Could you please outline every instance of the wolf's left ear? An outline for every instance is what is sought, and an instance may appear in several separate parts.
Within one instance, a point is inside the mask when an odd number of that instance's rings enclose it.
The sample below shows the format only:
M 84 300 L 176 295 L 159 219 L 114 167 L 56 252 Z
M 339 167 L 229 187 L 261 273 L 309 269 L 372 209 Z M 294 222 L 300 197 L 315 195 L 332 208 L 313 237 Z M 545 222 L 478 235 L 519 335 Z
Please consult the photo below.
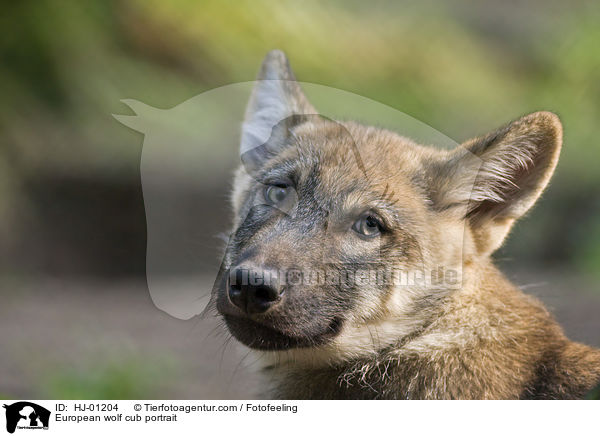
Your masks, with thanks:
M 285 54 L 277 49 L 268 53 L 264 59 L 248 104 L 242 129 L 241 150 L 242 155 L 261 147 L 262 154 L 277 152 L 276 147 L 283 147 L 290 128 L 303 121 L 303 115 L 311 115 L 317 113 L 313 106 L 309 103 L 296 80 Z
M 465 216 L 472 230 L 479 253 L 490 254 L 500 246 L 516 219 L 525 214 L 535 202 L 549 182 L 557 163 L 562 143 L 562 126 L 558 117 L 551 112 L 538 112 L 523 117 L 485 136 L 470 140 L 460 146 L 450 154 L 450 158 L 439 167 L 433 179 L 439 181 L 434 189 L 435 203 L 444 209 L 462 205 Z

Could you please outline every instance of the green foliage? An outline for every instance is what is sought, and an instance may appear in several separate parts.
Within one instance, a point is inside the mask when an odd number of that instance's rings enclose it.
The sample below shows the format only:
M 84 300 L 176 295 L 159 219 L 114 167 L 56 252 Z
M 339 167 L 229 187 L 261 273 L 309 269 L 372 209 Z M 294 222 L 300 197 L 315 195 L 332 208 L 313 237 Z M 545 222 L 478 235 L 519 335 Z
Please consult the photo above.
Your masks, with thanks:
M 106 361 L 102 359 L 97 363 L 83 366 L 75 370 L 69 369 L 59 369 L 45 377 L 40 391 L 43 397 L 69 400 L 116 399 L 128 399 L 151 398 L 161 393 L 156 392 L 157 381 L 165 370 L 164 365 L 150 364 L 137 359 L 117 360 Z
M 600 400 L 600 385 L 599 385 L 593 389 L 587 394 L 585 398 L 589 400 Z

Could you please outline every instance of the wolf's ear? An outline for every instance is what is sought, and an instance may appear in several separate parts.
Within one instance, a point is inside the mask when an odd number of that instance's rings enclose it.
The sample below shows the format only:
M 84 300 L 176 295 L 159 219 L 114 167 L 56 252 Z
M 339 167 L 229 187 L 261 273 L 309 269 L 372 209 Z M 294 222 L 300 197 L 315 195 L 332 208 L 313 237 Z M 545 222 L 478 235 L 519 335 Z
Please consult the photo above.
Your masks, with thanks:
M 562 143 L 562 126 L 558 117 L 551 112 L 538 112 L 523 117 L 485 136 L 470 140 L 460 146 L 450 154 L 449 160 L 444 163 L 434 178 L 440 182 L 434 191 L 438 198 L 433 201 L 446 210 L 454 206 L 462 206 L 466 218 L 473 232 L 478 250 L 481 254 L 490 254 L 501 245 L 515 220 L 525 214 L 535 202 L 549 182 L 557 163 Z
M 273 50 L 268 53 L 264 59 L 248 104 L 242 129 L 241 150 L 242 156 L 260 147 L 263 154 L 276 152 L 277 146 L 283 146 L 290 129 L 295 125 L 303 121 L 303 115 L 309 115 L 317 113 L 303 93 L 291 69 L 288 61 L 284 53 L 278 50 Z M 269 141 L 268 147 L 263 146 Z

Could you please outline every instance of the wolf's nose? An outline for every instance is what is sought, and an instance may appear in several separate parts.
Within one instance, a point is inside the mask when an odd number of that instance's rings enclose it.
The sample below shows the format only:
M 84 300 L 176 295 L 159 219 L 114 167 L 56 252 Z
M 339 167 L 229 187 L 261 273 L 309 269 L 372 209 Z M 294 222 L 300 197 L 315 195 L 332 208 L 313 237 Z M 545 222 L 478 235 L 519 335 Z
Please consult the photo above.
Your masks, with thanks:
M 228 295 L 231 302 L 243 311 L 249 314 L 261 313 L 265 312 L 281 300 L 281 295 L 283 290 L 279 283 L 277 271 L 266 269 L 261 269 L 239 266 L 231 269 L 229 277 Z

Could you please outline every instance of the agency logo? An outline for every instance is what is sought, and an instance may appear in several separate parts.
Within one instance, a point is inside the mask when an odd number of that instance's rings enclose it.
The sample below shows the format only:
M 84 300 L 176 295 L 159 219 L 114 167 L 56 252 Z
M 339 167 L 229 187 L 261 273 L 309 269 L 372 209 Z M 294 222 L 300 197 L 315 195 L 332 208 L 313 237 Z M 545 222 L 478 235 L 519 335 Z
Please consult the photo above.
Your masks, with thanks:
M 6 410 L 6 429 L 10 434 L 14 433 L 16 429 L 48 429 L 51 412 L 43 407 L 31 402 L 21 401 L 8 405 L 2 405 Z
M 146 215 L 148 239 L 146 257 L 147 284 L 153 302 L 158 308 L 179 319 L 189 319 L 204 312 L 207 306 L 211 307 L 211 287 L 206 277 L 228 278 L 225 257 L 206 256 L 203 247 L 214 246 L 215 242 L 199 224 L 214 221 L 213 209 L 199 206 L 199 194 L 231 170 L 231 163 L 241 159 L 244 177 L 253 178 L 258 185 L 264 159 L 276 151 L 281 138 L 288 138 L 289 127 L 302 121 L 311 125 L 328 125 L 338 136 L 337 141 L 346 145 L 346 152 L 337 157 L 358 174 L 361 184 L 378 177 L 363 164 L 353 133 L 335 119 L 355 119 L 399 132 L 420 144 L 435 144 L 449 151 L 459 146 L 456 142 L 422 122 L 386 105 L 343 90 L 311 83 L 269 79 L 231 84 L 204 92 L 168 109 L 158 109 L 132 99 L 122 100 L 135 114 L 113 116 L 123 124 L 145 135 L 140 165 Z M 272 102 L 264 106 L 265 112 L 256 112 L 256 117 L 246 119 L 244 110 L 255 89 L 286 90 L 299 87 L 319 102 L 319 109 L 294 110 Z M 454 287 L 460 286 L 461 272 L 456 265 L 442 265 L 445 271 L 457 272 L 457 278 L 438 275 L 437 268 L 426 270 L 419 265 L 415 267 L 397 276 L 401 284 L 428 279 Z M 247 209 L 255 212 L 277 209 L 276 216 L 294 218 L 298 210 L 298 193 L 289 185 L 285 202 L 269 203 L 261 194 Z M 332 212 L 329 203 L 330 197 L 310 196 L 314 210 Z M 403 201 L 393 189 L 382 186 L 383 192 L 378 201 L 387 204 Z M 448 246 L 463 247 L 463 230 L 458 230 L 446 236 Z M 336 255 L 328 249 L 333 245 L 323 242 L 320 252 L 325 265 Z M 320 280 L 324 271 L 302 268 L 303 278 L 312 275 Z M 290 150 L 295 142 L 290 136 L 288 152 L 297 156 L 301 149 Z M 228 245 L 232 235 L 222 234 L 221 239 Z M 382 275 L 372 268 L 367 272 L 369 276 Z M 329 232 L 335 227 L 333 222 L 323 226 Z M 300 276 L 287 267 L 293 280 Z M 324 241 L 335 236 L 327 233 L 320 239 Z M 469 178 L 465 176 L 462 186 L 469 187 Z M 239 219 L 248 220 L 248 213 L 243 213 Z M 324 219 L 329 220 L 338 215 L 331 213 Z M 276 189 L 271 195 L 284 194 Z M 337 162 L 329 161 L 328 165 L 337 166 Z M 473 156 L 475 163 L 482 162 Z

